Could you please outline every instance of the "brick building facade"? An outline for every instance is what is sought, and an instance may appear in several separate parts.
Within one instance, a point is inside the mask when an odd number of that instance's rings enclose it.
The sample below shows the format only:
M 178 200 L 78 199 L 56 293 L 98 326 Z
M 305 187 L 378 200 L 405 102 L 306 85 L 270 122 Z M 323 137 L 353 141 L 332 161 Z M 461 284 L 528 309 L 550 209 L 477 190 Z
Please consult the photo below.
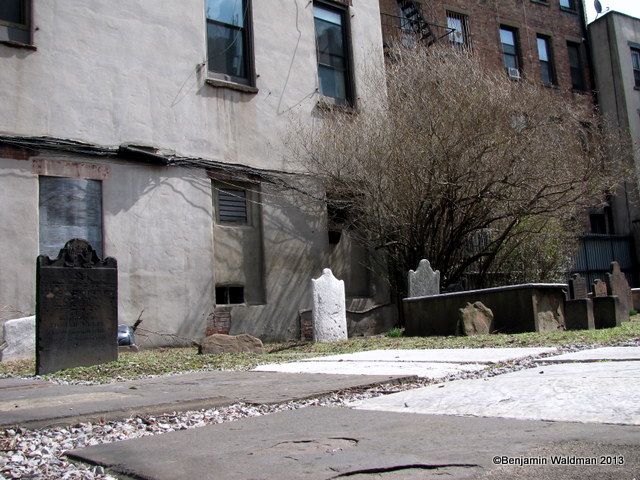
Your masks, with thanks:
M 580 101 L 591 101 L 592 80 L 589 70 L 589 57 L 581 2 L 573 0 L 425 0 L 412 2 L 392 0 L 380 0 L 380 9 L 387 41 L 393 33 L 394 27 L 401 30 L 405 17 L 404 7 L 411 3 L 417 4 L 425 20 L 430 24 L 434 39 L 465 44 L 484 59 L 485 64 L 497 69 L 505 68 L 503 35 L 512 32 L 515 40 L 513 49 L 519 75 L 524 79 L 541 81 L 541 47 L 547 50 L 547 59 L 545 67 L 552 74 L 545 82 L 552 88 L 556 88 L 571 95 Z

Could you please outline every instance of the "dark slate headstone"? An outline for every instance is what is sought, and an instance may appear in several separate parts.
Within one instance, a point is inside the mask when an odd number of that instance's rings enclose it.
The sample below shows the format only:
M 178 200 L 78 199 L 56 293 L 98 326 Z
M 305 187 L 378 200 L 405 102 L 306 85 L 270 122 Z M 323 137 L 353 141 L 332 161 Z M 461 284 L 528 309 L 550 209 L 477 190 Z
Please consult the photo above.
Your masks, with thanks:
M 582 299 L 568 300 L 565 304 L 565 325 L 567 330 L 582 330 L 587 329 L 592 331 L 595 327 L 594 309 L 592 300 L 587 298 Z
M 44 374 L 78 366 L 89 366 L 117 360 L 117 262 L 114 258 L 99 259 L 95 251 L 86 240 L 74 239 L 66 243 L 55 260 L 41 254 L 37 259 L 36 312 L 36 374 Z
M 588 295 L 587 280 L 577 273 L 572 275 L 571 279 L 569 281 L 569 295 L 571 300 L 586 299 Z
M 626 310 L 627 314 L 633 309 L 633 301 L 631 289 L 624 273 L 622 272 L 618 263 L 614 261 L 611 264 L 611 273 L 607 273 L 605 279 L 609 295 L 618 297 L 619 298 L 622 309 Z
M 606 297 L 607 295 L 607 287 L 605 283 L 598 279 L 597 280 L 596 279 L 592 285 L 593 298 L 594 297 Z
M 620 326 L 622 322 L 628 319 L 628 311 L 625 317 L 624 311 L 618 297 L 614 296 L 607 296 L 605 297 L 595 297 L 593 300 L 593 312 L 595 325 L 595 329 L 612 328 Z

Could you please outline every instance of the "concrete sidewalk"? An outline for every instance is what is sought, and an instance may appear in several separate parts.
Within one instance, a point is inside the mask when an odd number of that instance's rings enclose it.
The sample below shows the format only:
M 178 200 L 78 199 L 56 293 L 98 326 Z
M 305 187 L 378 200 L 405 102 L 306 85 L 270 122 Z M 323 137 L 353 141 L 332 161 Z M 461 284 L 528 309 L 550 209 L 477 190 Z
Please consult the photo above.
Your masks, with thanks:
M 42 381 L 7 379 L 0 379 L 0 428 L 17 425 L 34 428 L 46 426 L 72 424 L 80 421 L 113 420 L 125 418 L 135 414 L 155 414 L 196 409 L 221 407 L 239 402 L 258 404 L 271 404 L 313 397 L 340 390 L 359 388 L 410 377 L 394 376 L 365 376 L 306 374 L 288 374 L 268 372 L 236 372 L 214 371 L 187 374 L 94 386 L 58 385 Z
M 267 371 L 295 373 L 358 374 L 365 375 L 397 375 L 408 374 L 431 379 L 440 379 L 456 373 L 478 371 L 498 363 L 538 356 L 555 352 L 556 348 L 471 348 L 469 349 L 425 349 L 403 350 L 375 350 L 306 359 L 295 362 L 262 365 L 255 368 L 256 371 Z
M 524 419 L 640 425 L 640 361 L 599 361 L 601 362 L 545 364 L 538 367 L 483 379 L 459 380 L 365 400 L 352 404 L 357 408 L 381 411 L 432 414 L 463 415 Z
M 640 468 L 640 436 L 637 428 L 631 427 L 407 414 L 350 410 L 337 408 L 307 408 L 195 429 L 92 447 L 69 452 L 70 458 L 106 467 L 108 472 L 128 478 L 142 478 L 150 480 L 200 479 L 250 480 L 321 480 L 346 478 L 360 480 L 377 478 L 404 480 L 435 478 L 461 479 L 468 478 L 559 480 L 570 479 L 631 479 Z M 598 457 L 608 455 L 624 456 L 625 465 L 499 467 L 494 464 L 494 457 L 520 458 L 525 457 L 550 459 L 554 454 L 563 458 L 582 457 Z

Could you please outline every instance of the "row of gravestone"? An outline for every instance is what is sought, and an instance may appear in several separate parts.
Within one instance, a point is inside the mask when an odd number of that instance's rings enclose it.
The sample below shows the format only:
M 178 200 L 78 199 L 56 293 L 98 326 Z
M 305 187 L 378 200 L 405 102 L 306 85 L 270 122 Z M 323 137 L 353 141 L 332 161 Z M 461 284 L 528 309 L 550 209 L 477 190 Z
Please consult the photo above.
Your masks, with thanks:
M 617 262 L 612 262 L 610 273 L 605 274 L 605 281 L 597 280 L 591 285 L 591 293 L 588 292 L 586 279 L 575 273 L 569 281 L 568 298 L 565 303 L 565 323 L 568 330 L 580 329 L 609 328 L 619 326 L 625 321 L 629 319 L 629 315 L 633 308 L 632 292 L 625 275 Z
M 587 290 L 587 281 L 578 274 L 574 274 L 569 282 L 569 296 L 565 303 L 565 324 L 567 329 L 583 329 L 606 328 L 614 327 L 629 319 L 629 315 L 633 308 L 632 292 L 625 275 L 617 262 L 612 262 L 610 273 L 606 274 L 605 281 L 597 280 L 593 283 L 591 295 Z M 424 259 L 419 262 L 418 269 L 409 271 L 408 278 L 408 297 L 415 297 L 439 295 L 440 291 L 440 272 L 432 269 L 429 261 Z

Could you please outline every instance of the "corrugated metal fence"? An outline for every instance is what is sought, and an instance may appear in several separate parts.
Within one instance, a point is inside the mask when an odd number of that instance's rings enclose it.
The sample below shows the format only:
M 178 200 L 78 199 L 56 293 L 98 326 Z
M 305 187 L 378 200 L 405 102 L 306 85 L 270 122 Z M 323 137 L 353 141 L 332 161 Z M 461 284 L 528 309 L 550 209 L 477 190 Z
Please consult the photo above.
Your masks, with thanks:
M 637 264 L 635 256 L 633 236 L 619 236 L 590 234 L 583 237 L 574 262 L 575 267 L 570 273 L 579 273 L 588 280 L 589 285 L 596 279 L 604 280 L 604 275 L 610 271 L 610 265 L 612 261 L 617 261 L 625 274 L 631 286 L 638 286 Z

